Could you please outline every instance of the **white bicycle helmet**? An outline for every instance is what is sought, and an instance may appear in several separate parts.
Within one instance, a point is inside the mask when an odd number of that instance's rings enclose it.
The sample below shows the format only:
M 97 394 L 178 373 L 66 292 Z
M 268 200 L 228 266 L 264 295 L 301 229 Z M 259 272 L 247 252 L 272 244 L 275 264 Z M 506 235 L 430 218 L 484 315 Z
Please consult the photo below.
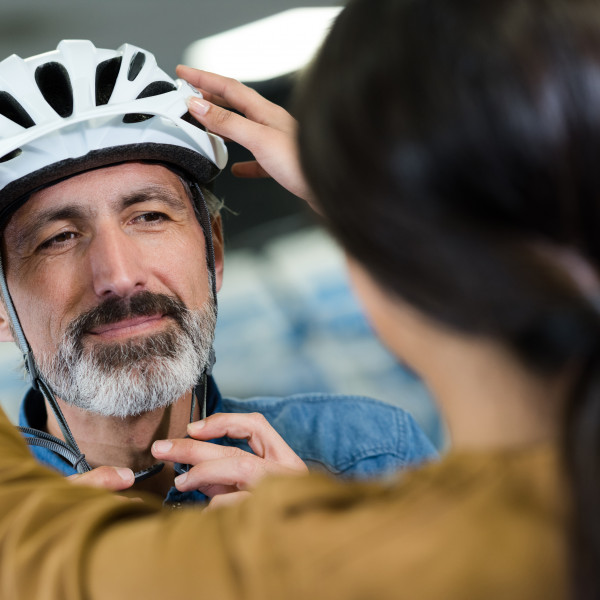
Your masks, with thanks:
M 227 163 L 227 152 L 222 139 L 205 131 L 188 113 L 186 98 L 202 95 L 184 80 L 174 80 L 158 67 L 153 54 L 126 43 L 117 50 L 99 49 L 86 40 L 66 40 L 60 42 L 56 50 L 25 59 L 13 55 L 0 62 L 0 223 L 20 205 L 19 200 L 35 189 L 88 169 L 130 160 L 154 160 L 175 165 L 199 183 L 211 181 Z
M 0 227 L 37 190 L 84 171 L 127 161 L 153 161 L 172 167 L 190 182 L 198 217 L 205 233 L 208 267 L 213 276 L 213 296 L 216 304 L 213 249 L 209 214 L 199 185 L 211 182 L 227 163 L 227 151 L 222 139 L 205 131 L 189 114 L 186 102 L 190 96 L 203 96 L 184 80 L 173 80 L 157 66 L 154 55 L 127 43 L 116 50 L 99 49 L 86 40 L 64 40 L 53 51 L 24 59 L 14 55 L 0 62 Z M 21 428 L 29 444 L 45 447 L 61 455 L 80 472 L 89 471 L 90 467 L 78 447 L 50 388 L 38 371 L 9 292 L 0 255 L 0 287 L 33 387 L 40 390 L 49 401 L 63 433 L 65 441 L 36 430 Z M 197 395 L 206 402 L 206 378 L 212 367 L 212 362 L 202 374 L 201 381 L 192 394 L 192 415 Z M 136 475 L 136 479 L 144 479 L 162 468 L 160 463 Z

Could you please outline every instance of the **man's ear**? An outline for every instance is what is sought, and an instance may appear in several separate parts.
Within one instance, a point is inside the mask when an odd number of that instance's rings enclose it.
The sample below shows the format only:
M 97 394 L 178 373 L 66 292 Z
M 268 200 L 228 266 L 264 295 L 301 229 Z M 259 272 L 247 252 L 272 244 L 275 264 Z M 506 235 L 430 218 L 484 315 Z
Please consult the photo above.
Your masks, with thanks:
M 222 219 L 220 215 L 215 216 L 211 222 L 213 247 L 215 260 L 215 275 L 216 279 L 215 283 L 217 292 L 220 291 L 222 285 L 224 265 L 224 239 Z
M 10 323 L 4 302 L 0 300 L 0 342 L 13 342 L 15 341 L 11 330 Z

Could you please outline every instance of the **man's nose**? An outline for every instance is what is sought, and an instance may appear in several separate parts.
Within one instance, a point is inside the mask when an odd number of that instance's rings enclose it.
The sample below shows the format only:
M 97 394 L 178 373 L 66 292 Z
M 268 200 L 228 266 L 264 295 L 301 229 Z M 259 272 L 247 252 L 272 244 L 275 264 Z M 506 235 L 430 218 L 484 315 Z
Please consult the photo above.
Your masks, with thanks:
M 127 297 L 146 288 L 147 276 L 144 266 L 144 257 L 135 243 L 135 239 L 124 232 L 118 227 L 107 228 L 95 235 L 88 249 L 92 275 L 94 291 L 98 297 L 105 297 L 114 295 L 120 297 Z

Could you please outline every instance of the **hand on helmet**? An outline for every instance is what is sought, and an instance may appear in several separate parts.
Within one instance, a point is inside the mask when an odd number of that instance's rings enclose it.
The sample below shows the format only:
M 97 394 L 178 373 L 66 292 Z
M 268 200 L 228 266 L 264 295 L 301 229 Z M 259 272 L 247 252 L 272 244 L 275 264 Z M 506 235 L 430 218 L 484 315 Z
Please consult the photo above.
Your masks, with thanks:
M 314 207 L 311 194 L 300 168 L 296 144 L 297 121 L 281 107 L 268 101 L 254 90 L 235 80 L 211 73 L 180 65 L 177 69 L 178 76 L 186 80 L 202 92 L 204 100 L 192 98 L 188 101 L 190 113 L 210 131 L 240 144 L 252 152 L 256 160 L 242 163 L 235 163 L 232 167 L 232 172 L 235 176 L 248 178 L 271 177 L 292 193 L 305 200 Z M 243 114 L 238 114 L 227 109 L 233 109 Z
M 218 504 L 228 504 L 242 497 L 265 476 L 271 474 L 301 474 L 307 472 L 307 467 L 261 414 L 218 413 L 187 426 L 191 438 L 158 441 L 152 446 L 152 453 L 158 459 L 193 465 L 189 472 L 176 478 L 175 485 L 179 491 L 199 490 L 211 498 L 210 508 Z M 235 439 L 246 439 L 254 454 L 235 447 L 222 446 L 206 441 L 224 436 Z

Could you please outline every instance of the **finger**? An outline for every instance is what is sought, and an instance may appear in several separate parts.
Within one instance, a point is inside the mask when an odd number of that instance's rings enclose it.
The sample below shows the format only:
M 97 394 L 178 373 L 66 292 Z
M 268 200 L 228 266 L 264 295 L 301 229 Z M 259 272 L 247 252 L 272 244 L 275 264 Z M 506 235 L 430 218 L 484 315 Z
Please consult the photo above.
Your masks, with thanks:
M 240 178 L 270 178 L 270 176 L 260 165 L 257 161 L 248 161 L 244 162 L 239 162 L 232 164 L 231 171 L 234 176 Z
M 176 72 L 179 77 L 186 80 L 201 92 L 202 96 L 212 103 L 228 108 L 234 108 L 239 111 L 241 106 L 232 104 L 225 97 L 222 92 L 227 86 L 228 78 L 212 73 L 184 65 L 177 65 Z M 238 96 L 243 96 L 252 89 L 238 82 L 240 86 Z M 230 81 L 235 82 L 232 78 Z
M 229 104 L 225 99 L 220 96 L 216 94 L 210 93 L 209 91 L 198 88 L 202 95 L 207 100 L 212 103 L 220 106 L 224 108 L 232 109 L 233 107 L 229 105 Z
M 242 456 L 248 453 L 238 447 L 227 446 L 206 442 L 188 438 L 179 438 L 181 439 L 161 440 L 154 442 L 151 450 L 153 455 L 158 459 L 181 463 L 194 465 L 204 461 L 216 460 L 223 458 L 233 458 L 238 456 Z
M 122 468 L 102 466 L 85 473 L 72 475 L 66 478 L 75 485 L 84 485 L 116 491 L 124 490 L 132 486 L 135 481 L 133 471 L 127 468 Z
M 224 100 L 228 106 L 237 110 L 258 123 L 274 127 L 288 133 L 295 131 L 296 121 L 283 108 L 269 101 L 253 89 L 232 78 L 224 77 L 220 75 L 181 65 L 177 67 L 177 74 L 195 86 Z
M 282 134 L 277 129 L 273 129 L 212 103 L 205 99 L 190 97 L 188 101 L 188 107 L 191 114 L 195 118 L 211 132 L 234 141 L 247 148 L 254 153 L 254 148 L 259 148 L 258 141 L 263 141 L 266 145 L 270 144 Z
M 235 493 L 239 491 L 236 487 L 232 486 L 228 486 L 217 484 L 209 484 L 196 488 L 190 488 L 194 490 L 197 490 L 209 498 L 220 495 Z
M 259 481 L 267 473 L 264 465 L 265 461 L 247 453 L 247 457 L 239 457 L 235 459 L 226 458 L 203 462 L 193 467 L 187 472 L 175 478 L 174 482 L 177 489 L 182 492 L 194 490 L 199 490 L 211 497 L 220 493 L 222 489 L 229 491 L 249 489 L 254 483 Z
M 267 475 L 280 475 L 298 473 L 297 469 L 293 470 L 282 464 L 262 459 L 249 453 L 244 453 L 244 456 L 230 457 L 202 462 L 194 466 L 187 472 L 175 478 L 175 486 L 180 491 L 200 490 L 210 496 L 216 495 L 215 486 L 220 486 L 240 490 L 247 490 L 253 487 Z
M 230 506 L 234 504 L 237 504 L 251 496 L 251 493 L 246 491 L 238 491 L 238 492 L 222 494 L 213 496 L 211 500 L 205 510 L 213 510 L 220 507 L 225 506 Z
M 246 439 L 250 447 L 258 456 L 291 465 L 304 465 L 299 458 L 261 413 L 216 413 L 206 419 L 188 424 L 188 434 L 195 439 L 206 440 L 223 437 L 228 437 L 236 439 Z
M 224 142 L 228 143 L 235 140 L 233 140 L 224 136 L 218 136 L 222 138 Z M 216 133 L 214 132 L 209 131 L 211 130 L 207 130 L 208 133 Z

